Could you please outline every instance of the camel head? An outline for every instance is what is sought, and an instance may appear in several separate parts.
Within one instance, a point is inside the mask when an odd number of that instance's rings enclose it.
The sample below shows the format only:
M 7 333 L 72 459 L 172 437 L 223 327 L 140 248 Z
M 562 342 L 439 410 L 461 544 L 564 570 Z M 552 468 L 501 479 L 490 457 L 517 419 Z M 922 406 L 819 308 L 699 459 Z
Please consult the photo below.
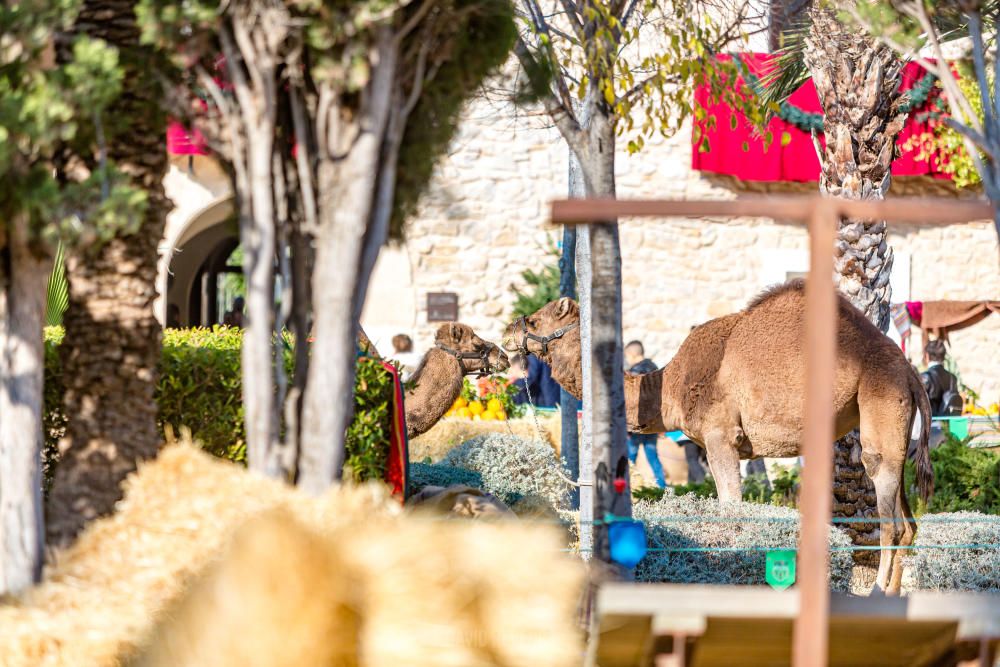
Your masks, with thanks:
M 506 371 L 510 365 L 506 354 L 497 346 L 480 338 L 469 326 L 459 323 L 448 323 L 440 326 L 436 333 L 435 340 L 436 347 L 453 356 L 457 359 L 464 375 L 478 373 L 482 375 Z
M 547 304 L 531 315 L 519 318 L 507 326 L 503 335 L 502 344 L 504 349 L 511 352 L 529 353 L 543 359 L 547 357 L 550 344 L 558 344 L 558 340 L 571 330 L 579 326 L 579 307 L 575 301 L 566 296 Z

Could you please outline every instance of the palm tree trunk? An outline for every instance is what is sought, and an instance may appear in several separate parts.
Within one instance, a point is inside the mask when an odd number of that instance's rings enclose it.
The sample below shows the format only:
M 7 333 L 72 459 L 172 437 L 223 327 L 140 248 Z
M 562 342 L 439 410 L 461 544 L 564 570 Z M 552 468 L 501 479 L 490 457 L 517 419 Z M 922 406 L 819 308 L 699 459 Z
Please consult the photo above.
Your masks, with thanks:
M 64 408 L 69 420 L 65 437 L 60 444 L 61 457 L 49 499 L 47 534 L 53 544 L 68 543 L 90 519 L 110 513 L 121 495 L 120 484 L 141 460 L 155 456 L 160 442 L 154 393 L 158 381 L 161 329 L 153 314 L 158 247 L 170 205 L 161 186 L 168 164 L 164 143 L 165 120 L 158 107 L 158 87 L 149 70 L 152 58 L 140 45 L 133 0 L 86 0 L 73 31 L 102 39 L 119 49 L 124 75 L 122 94 L 106 113 L 107 124 L 127 123 L 127 130 L 115 132 L 108 146 L 108 157 L 148 194 L 148 206 L 140 228 L 132 234 L 121 235 L 91 251 L 82 251 L 68 258 L 70 298 L 64 321 L 66 333 L 61 349 L 65 389 Z
M 862 33 L 838 21 L 835 9 L 812 9 L 811 26 L 806 41 L 805 58 L 823 108 L 826 146 L 820 153 L 822 168 L 819 190 L 825 195 L 855 200 L 884 200 L 891 183 L 891 164 L 896 155 L 896 139 L 906 118 L 899 110 L 902 96 L 899 90 L 902 64 L 893 52 Z M 884 333 L 889 327 L 890 277 L 894 254 L 888 245 L 885 220 L 842 220 L 840 225 L 834 253 L 838 288 Z M 846 517 L 878 517 L 874 489 L 861 463 L 860 441 L 855 431 L 835 444 L 834 515 Z M 878 545 L 878 523 L 845 525 L 855 544 Z

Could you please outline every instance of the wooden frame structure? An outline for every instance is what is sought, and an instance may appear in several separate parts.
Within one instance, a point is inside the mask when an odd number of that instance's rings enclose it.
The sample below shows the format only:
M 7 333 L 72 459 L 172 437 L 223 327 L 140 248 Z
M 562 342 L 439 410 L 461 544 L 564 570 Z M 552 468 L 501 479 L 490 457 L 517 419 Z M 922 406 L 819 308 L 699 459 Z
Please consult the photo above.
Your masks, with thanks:
M 594 606 L 598 621 L 589 647 L 587 664 L 605 667 L 668 666 L 677 667 L 780 667 L 790 665 L 793 624 L 801 609 L 801 595 L 794 589 L 780 591 L 753 586 L 611 583 L 598 589 Z M 993 667 L 1000 638 L 1000 595 L 988 593 L 916 591 L 904 597 L 861 597 L 840 593 L 830 594 L 829 661 L 838 667 L 917 667 L 959 665 L 966 667 Z
M 658 200 L 564 200 L 552 202 L 551 219 L 553 223 L 583 224 L 607 222 L 626 217 L 767 217 L 783 222 L 807 223 L 810 237 L 810 261 L 806 292 L 806 368 L 805 427 L 802 453 L 809 463 L 803 469 L 800 499 L 801 524 L 797 589 L 801 598 L 799 615 L 795 619 L 793 637 L 793 665 L 823 667 L 827 664 L 830 608 L 828 534 L 832 505 L 834 417 L 832 408 L 836 350 L 836 294 L 832 280 L 816 279 L 833 275 L 833 246 L 839 221 L 844 218 L 945 225 L 993 218 L 993 208 L 988 202 L 915 199 L 893 199 L 881 201 L 855 201 L 815 196 L 758 196 L 725 201 Z

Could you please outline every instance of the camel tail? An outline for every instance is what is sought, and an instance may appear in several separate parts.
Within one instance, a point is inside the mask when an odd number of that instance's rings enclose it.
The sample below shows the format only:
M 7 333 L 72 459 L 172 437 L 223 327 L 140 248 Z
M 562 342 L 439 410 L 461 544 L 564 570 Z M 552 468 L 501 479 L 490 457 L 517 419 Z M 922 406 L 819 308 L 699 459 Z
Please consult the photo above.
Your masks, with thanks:
M 928 396 L 919 378 L 911 367 L 909 383 L 913 402 L 913 411 L 910 422 L 910 433 L 918 408 L 921 418 L 921 431 L 915 456 L 917 483 L 920 496 L 926 503 L 933 492 L 934 480 L 934 474 L 929 453 L 929 439 L 931 427 L 931 408 Z

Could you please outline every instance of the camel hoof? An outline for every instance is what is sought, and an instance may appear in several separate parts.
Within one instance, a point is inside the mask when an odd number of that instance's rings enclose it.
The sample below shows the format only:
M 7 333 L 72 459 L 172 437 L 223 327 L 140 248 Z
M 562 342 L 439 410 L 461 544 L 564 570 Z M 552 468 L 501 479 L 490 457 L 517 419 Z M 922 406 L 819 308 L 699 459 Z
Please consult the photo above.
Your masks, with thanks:
M 869 597 L 887 597 L 889 594 L 877 581 L 869 593 Z

